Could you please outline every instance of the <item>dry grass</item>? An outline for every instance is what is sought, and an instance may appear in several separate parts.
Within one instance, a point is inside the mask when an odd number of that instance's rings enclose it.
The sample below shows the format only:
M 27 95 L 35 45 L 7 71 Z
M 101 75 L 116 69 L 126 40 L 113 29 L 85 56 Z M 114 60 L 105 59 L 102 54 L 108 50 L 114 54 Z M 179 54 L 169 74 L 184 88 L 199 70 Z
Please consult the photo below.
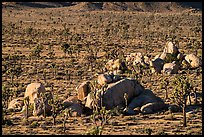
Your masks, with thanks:
M 174 41 L 179 41 L 179 49 L 186 54 L 193 53 L 198 50 L 198 56 L 202 57 L 202 28 L 201 21 L 202 13 L 198 12 L 194 13 L 190 12 L 172 13 L 148 13 L 109 11 L 77 12 L 73 12 L 66 10 L 66 6 L 61 8 L 46 8 L 42 9 L 34 8 L 25 9 L 21 10 L 9 8 L 2 8 L 2 57 L 3 59 L 10 54 L 12 55 L 17 54 L 21 56 L 24 55 L 22 62 L 22 66 L 23 72 L 18 79 L 14 77 L 14 83 L 23 84 L 23 89 L 29 82 L 39 81 L 44 83 L 43 76 L 43 69 L 47 70 L 47 83 L 46 88 L 50 90 L 49 83 L 54 83 L 54 95 L 58 95 L 63 100 L 68 96 L 72 96 L 77 94 L 75 87 L 85 80 L 94 80 L 103 67 L 107 60 L 105 56 L 109 50 L 114 49 L 117 44 L 121 46 L 118 50 L 124 52 L 125 56 L 133 52 L 141 52 L 149 55 L 151 59 L 156 55 L 161 53 L 167 41 L 175 36 Z M 146 134 L 146 129 L 151 128 L 154 135 L 165 133 L 173 135 L 176 134 L 202 134 L 202 119 L 201 121 L 202 108 L 198 106 L 193 107 L 189 107 L 189 110 L 197 110 L 196 114 L 191 114 L 187 115 L 187 127 L 182 127 L 182 113 L 178 112 L 174 114 L 176 120 L 166 120 L 165 117 L 169 116 L 168 112 L 160 112 L 148 115 L 120 116 L 116 116 L 110 120 L 108 124 L 105 128 L 103 134 L 135 134 L 139 135 Z M 5 116 L 12 120 L 14 125 L 10 126 L 4 125 L 1 133 L 5 135 L 11 134 L 84 134 L 92 123 L 88 120 L 89 118 L 84 116 L 80 117 L 73 117 L 68 120 L 67 129 L 65 133 L 63 133 L 62 120 L 62 116 L 58 116 L 56 127 L 49 123 L 52 117 L 47 117 L 46 121 L 40 117 L 29 117 L 30 122 L 38 120 L 39 125 L 34 128 L 27 126 L 21 126 L 22 118 L 21 114 L 16 114 L 13 118 L 10 114 Z M 159 84 L 164 77 L 168 77 L 170 82 L 174 79 L 175 75 L 167 76 L 152 74 L 151 78 L 145 74 L 141 81 L 145 88 L 150 88 L 159 97 L 164 98 L 165 91 L 159 88 Z M 63 43 L 68 43 L 72 45 L 82 44 L 78 57 L 75 52 L 65 58 L 63 52 L 60 48 Z M 202 93 L 202 73 L 196 73 L 196 70 L 190 70 L 190 78 L 194 81 L 199 93 Z M 41 58 L 30 60 L 29 55 L 32 50 L 37 44 L 41 45 L 45 48 L 42 51 Z M 91 71 L 87 57 L 91 56 L 91 52 L 97 52 L 97 57 L 93 62 L 93 70 Z M 7 74 L 2 72 L 2 84 L 10 86 L 11 79 Z M 49 45 L 53 47 L 55 54 L 55 59 L 49 59 L 47 55 Z M 57 74 L 54 78 L 50 64 L 54 62 L 57 66 Z M 8 61 L 2 60 L 2 71 L 7 64 Z M 71 76 L 69 81 L 65 70 L 69 70 Z M 75 38 L 78 36 L 82 37 L 78 42 Z M 68 36 L 64 34 L 67 27 Z M 202 104 L 202 98 L 199 97 L 200 104 Z M 35 68 L 39 69 L 39 73 L 36 73 Z M 171 91 L 172 86 L 168 87 Z M 124 28 L 129 25 L 128 29 Z M 32 31 L 28 30 L 32 27 Z

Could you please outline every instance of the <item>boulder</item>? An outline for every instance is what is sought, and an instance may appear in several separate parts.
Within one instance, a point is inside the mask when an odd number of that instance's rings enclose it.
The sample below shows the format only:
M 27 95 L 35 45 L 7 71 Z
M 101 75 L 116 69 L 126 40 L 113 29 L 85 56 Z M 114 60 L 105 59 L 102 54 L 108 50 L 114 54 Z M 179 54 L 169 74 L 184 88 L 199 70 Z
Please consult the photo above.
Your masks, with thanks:
M 140 111 L 143 113 L 151 113 L 164 108 L 166 106 L 162 99 L 156 96 L 151 90 L 147 89 L 145 90 L 139 95 L 133 99 L 132 100 L 128 105 L 128 108 L 127 113 L 130 114 L 135 114 L 135 113 L 134 109 L 140 107 Z
M 21 97 L 19 98 L 14 99 L 9 103 L 8 108 L 8 110 L 13 112 L 14 110 L 14 112 L 19 111 L 21 111 L 22 108 L 24 103 L 23 100 L 23 98 Z
M 167 52 L 165 47 L 164 50 L 160 56 L 158 57 L 161 58 L 163 61 L 165 59 Z
M 40 93 L 45 93 L 46 91 L 44 85 L 40 83 L 33 83 L 29 84 L 26 88 L 25 95 L 24 93 L 24 98 L 29 97 L 29 103 L 34 103 L 34 99 L 40 97 Z
M 81 115 L 83 112 L 83 108 L 80 102 L 80 99 L 79 101 L 77 96 L 72 96 L 63 101 L 63 106 L 68 109 L 70 110 L 70 115 L 73 116 L 81 116 Z
M 93 92 L 90 92 L 86 98 L 85 108 L 86 107 L 87 107 L 91 109 L 93 109 L 93 105 L 94 97 Z
M 69 97 L 62 102 L 63 106 L 66 108 L 70 106 L 75 103 L 79 103 L 81 101 L 79 101 L 77 96 L 71 96 Z
M 104 74 L 100 74 L 98 77 L 97 81 L 99 85 L 103 85 L 115 82 L 121 79 L 120 76 L 114 73 L 109 73 L 111 74 L 106 73 Z M 115 72 L 114 70 L 113 72 Z
M 180 52 L 177 56 L 178 61 L 181 62 L 183 61 L 184 57 L 185 56 L 181 53 Z
M 185 56 L 185 60 L 190 64 L 192 68 L 198 68 L 196 67 L 202 66 L 202 62 L 200 58 L 193 54 L 189 54 Z
M 115 70 L 111 72 L 115 75 L 123 74 L 122 73 L 124 72 L 121 70 Z
M 165 105 L 164 102 L 155 102 L 151 103 L 148 103 L 144 105 L 140 108 L 140 111 L 144 114 L 146 114 L 153 113 L 166 107 L 166 103 Z
M 83 101 L 86 96 L 87 96 L 91 89 L 89 88 L 91 88 L 90 85 L 90 81 L 86 81 L 84 82 L 78 86 L 76 88 L 78 95 L 78 99 L 82 101 Z
M 44 101 L 43 103 L 43 101 L 42 97 L 36 98 L 34 100 L 34 107 L 33 114 L 34 116 L 38 116 L 44 113 L 44 103 L 45 101 L 45 110 L 46 114 L 51 114 L 51 109 L 52 109 L 51 105 L 47 102 L 49 102 L 49 100 L 53 99 L 52 94 L 51 96 L 51 92 Z
M 127 64 L 132 64 L 132 63 L 137 55 L 137 53 L 129 53 L 131 54 L 127 55 L 126 60 Z
M 33 105 L 34 109 L 33 110 L 33 114 L 34 116 L 39 115 L 41 115 L 43 112 L 43 104 L 42 100 L 41 93 L 46 94 L 46 91 L 44 85 L 41 83 L 33 83 L 29 84 L 26 88 L 25 95 L 24 93 L 24 98 L 29 97 L 29 105 Z M 50 94 L 48 94 L 48 96 L 45 101 L 46 111 L 46 113 L 50 112 L 51 108 L 51 107 L 48 103 L 49 100 L 52 99 L 52 95 Z M 24 105 L 21 112 L 23 112 L 25 109 L 25 103 Z
M 111 71 L 118 70 L 122 70 L 122 71 L 126 69 L 127 69 L 127 67 L 125 63 L 126 62 L 121 61 L 123 60 L 118 59 L 114 60 L 112 59 L 108 61 L 105 66 L 105 71 Z
M 99 85 L 102 85 L 107 84 L 112 82 L 113 80 L 110 75 L 106 74 L 100 74 L 98 77 L 97 81 Z
M 111 72 L 112 68 L 113 64 L 114 66 L 114 60 L 112 59 L 108 61 L 105 65 L 106 70 L 110 70 Z
M 123 71 L 127 69 L 127 67 L 125 63 L 125 62 L 120 59 L 116 59 L 114 62 L 113 67 L 112 65 L 113 70 L 119 70 Z
M 163 67 L 163 71 L 162 69 L 163 73 L 168 74 L 177 74 L 179 69 L 179 64 L 174 61 L 171 63 L 165 63 Z
M 150 64 L 150 58 L 148 56 L 144 56 L 144 63 L 148 65 Z
M 70 115 L 76 117 L 77 116 L 81 116 L 83 112 L 83 109 L 81 104 L 74 104 L 76 103 L 73 104 L 67 108 L 70 109 L 71 113 L 70 111 Z
M 158 54 L 151 60 L 156 60 L 157 58 L 161 58 L 159 57 L 162 55 Z
M 119 59 L 116 59 L 114 62 L 113 66 L 112 64 L 112 69 L 115 70 L 119 70 L 120 68 L 121 62 L 123 62 Z
M 119 107 L 123 107 L 125 106 L 125 102 L 124 95 L 126 92 L 128 96 L 128 102 L 130 102 L 134 97 L 139 95 L 144 89 L 145 88 L 136 81 L 137 80 L 131 79 L 125 78 L 127 79 L 123 79 L 114 83 L 109 84 L 106 90 L 103 94 L 102 99 L 103 107 L 104 105 L 107 109 L 111 109 L 118 106 Z
M 161 73 L 162 68 L 163 70 L 164 61 L 162 59 L 158 58 L 152 61 L 150 61 L 150 65 L 152 72 L 152 73 L 157 72 L 157 73 Z
M 140 63 L 140 64 L 145 61 L 141 60 L 143 59 L 139 57 L 136 57 L 133 62 L 133 65 L 136 65 Z
M 166 53 L 174 54 L 178 54 L 178 48 L 175 46 L 176 45 L 171 42 L 167 42 L 165 47 Z

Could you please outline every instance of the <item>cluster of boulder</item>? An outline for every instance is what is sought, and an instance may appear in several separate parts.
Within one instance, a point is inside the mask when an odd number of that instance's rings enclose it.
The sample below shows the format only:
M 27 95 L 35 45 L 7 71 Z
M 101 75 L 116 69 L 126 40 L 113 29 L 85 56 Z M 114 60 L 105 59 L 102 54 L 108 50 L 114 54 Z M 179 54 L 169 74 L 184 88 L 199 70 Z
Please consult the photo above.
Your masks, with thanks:
M 30 83 L 26 88 L 24 95 L 24 97 L 20 97 L 12 100 L 9 104 L 8 106 L 8 110 L 13 111 L 19 111 L 24 112 L 25 110 L 26 105 L 25 102 L 25 98 L 29 97 L 29 106 L 33 106 L 33 114 L 34 116 L 43 114 L 44 110 L 43 109 L 43 104 L 45 104 L 46 113 L 49 113 L 51 111 L 51 107 L 48 103 L 48 101 L 52 99 L 52 95 L 50 94 L 49 93 L 45 101 L 43 102 L 42 98 L 42 94 L 40 93 L 46 93 L 46 91 L 44 85 L 41 83 Z
M 101 89 L 96 90 L 96 95 L 94 92 L 90 81 L 86 81 L 80 84 L 77 88 L 77 96 L 71 96 L 66 99 L 62 102 L 64 107 L 70 109 L 72 116 L 80 116 L 88 110 L 92 110 L 96 106 L 103 106 L 107 109 L 112 109 L 116 107 L 120 109 L 127 109 L 124 111 L 128 114 L 136 114 L 136 111 L 134 109 L 139 107 L 142 113 L 151 113 L 161 109 L 165 107 L 165 103 L 160 98 L 155 96 L 152 91 L 144 88 L 137 80 L 129 78 L 122 78 L 113 74 L 100 74 L 97 80 L 100 87 L 107 85 L 106 89 L 99 88 Z M 25 93 L 24 98 L 29 97 L 29 104 L 34 106 L 33 111 L 33 115 L 36 116 L 43 114 L 43 104 L 40 92 L 41 93 L 45 93 L 45 87 L 40 83 L 32 83 L 27 86 Z M 11 101 L 9 105 L 8 109 L 15 111 L 20 111 L 22 108 L 22 113 L 25 108 L 25 105 L 22 97 Z M 45 103 L 46 107 L 46 113 L 50 113 L 51 107 L 47 102 L 53 97 L 51 96 L 47 98 Z M 127 101 L 128 105 L 126 106 L 124 95 L 127 94 Z M 118 77 L 115 80 L 114 77 Z M 106 80 L 100 80 L 104 78 Z
M 184 62 L 188 63 L 190 67 L 195 68 L 196 68 L 202 65 L 202 63 L 201 59 L 197 56 L 193 54 L 184 55 L 183 53 L 180 53 L 178 47 L 172 42 L 167 42 L 167 43 L 162 53 L 155 56 L 155 57 L 150 63 L 151 69 L 152 67 L 152 72 L 155 72 L 167 74 L 176 74 L 180 68 L 182 64 L 182 62 Z
M 112 59 L 110 60 L 105 64 L 105 68 L 104 71 L 106 72 L 110 72 L 110 71 L 114 73 L 114 74 L 118 74 L 119 72 L 119 74 L 125 72 L 123 71 L 127 70 L 127 66 L 126 66 L 125 62 L 120 59 L 115 59 L 117 60 Z
M 139 108 L 141 113 L 152 113 L 156 111 L 160 110 L 166 107 L 166 105 L 163 100 L 155 95 L 151 90 L 147 89 L 144 88 L 137 80 L 130 78 L 122 78 L 116 75 L 116 76 L 113 74 L 109 74 L 105 73 L 107 74 L 100 74 L 97 79 L 98 85 L 103 86 L 107 85 L 105 89 L 99 88 L 96 92 L 95 94 L 93 90 L 90 90 L 91 86 L 89 81 L 84 82 L 80 85 L 77 88 L 78 94 L 78 98 L 74 98 L 77 100 L 84 101 L 84 107 L 87 108 L 92 109 L 96 106 L 103 106 L 107 109 L 111 109 L 116 108 L 123 109 L 126 114 L 131 114 L 129 115 L 135 114 L 137 113 L 136 108 L 138 109 Z M 126 104 L 126 100 L 124 96 L 126 94 L 127 96 L 127 107 Z M 79 114 L 84 111 L 79 110 L 78 113 Z M 114 80 L 114 77 L 118 77 L 118 78 Z
M 158 97 L 150 90 L 143 87 L 137 80 L 130 78 L 125 78 L 116 74 L 123 73 L 127 69 L 127 65 L 135 65 L 139 64 L 143 66 L 150 67 L 153 73 L 155 72 L 169 74 L 173 74 L 178 73 L 179 68 L 183 61 L 185 61 L 193 68 L 201 66 L 202 62 L 200 58 L 193 54 L 185 55 L 179 52 L 177 46 L 171 42 L 167 42 L 162 54 L 157 55 L 154 59 L 150 60 L 149 56 L 144 56 L 140 53 L 132 53 L 126 57 L 126 62 L 119 59 L 113 60 L 113 59 L 108 61 L 105 66 L 105 73 L 98 75 L 97 80 L 97 84 L 95 88 L 91 81 L 86 81 L 82 83 L 76 87 L 77 92 L 77 96 L 73 96 L 69 97 L 62 102 L 63 106 L 71 110 L 71 116 L 80 116 L 88 110 L 92 110 L 97 106 L 103 106 L 107 109 L 112 109 L 116 107 L 123 110 L 126 114 L 136 114 L 138 111 L 142 113 L 152 113 L 159 110 L 163 109 L 167 106 L 162 99 Z M 27 87 L 23 98 L 19 98 L 12 100 L 9 104 L 8 109 L 14 111 L 20 111 L 25 109 L 24 99 L 29 96 L 29 104 L 33 105 L 33 115 L 39 115 L 43 114 L 43 103 L 46 104 L 46 113 L 49 113 L 51 111 L 51 107 L 48 102 L 52 99 L 51 93 L 44 102 L 42 100 L 41 93 L 46 93 L 45 88 L 42 83 L 30 83 Z
M 193 54 L 189 54 L 185 55 L 179 51 L 177 45 L 172 42 L 167 42 L 164 48 L 162 53 L 157 55 L 152 59 L 151 59 L 147 56 L 142 54 L 141 52 L 135 53 L 130 53 L 125 59 L 125 61 L 118 59 L 114 61 L 115 60 L 110 60 L 106 63 L 105 68 L 106 68 L 106 72 L 112 72 L 115 74 L 119 74 L 115 72 L 123 72 L 129 67 L 126 67 L 130 65 L 134 66 L 138 64 L 147 68 L 148 67 L 150 68 L 152 73 L 158 72 L 156 73 L 173 74 L 177 74 L 179 70 L 183 64 L 187 64 L 189 66 L 187 67 L 196 68 L 202 66 L 202 61 L 199 57 L 192 53 Z
M 131 65 L 135 66 L 135 65 L 139 64 L 146 67 L 150 65 L 150 58 L 147 56 L 143 56 L 141 52 L 137 52 L 139 53 L 130 53 L 130 55 L 127 55 L 126 60 L 127 65 Z

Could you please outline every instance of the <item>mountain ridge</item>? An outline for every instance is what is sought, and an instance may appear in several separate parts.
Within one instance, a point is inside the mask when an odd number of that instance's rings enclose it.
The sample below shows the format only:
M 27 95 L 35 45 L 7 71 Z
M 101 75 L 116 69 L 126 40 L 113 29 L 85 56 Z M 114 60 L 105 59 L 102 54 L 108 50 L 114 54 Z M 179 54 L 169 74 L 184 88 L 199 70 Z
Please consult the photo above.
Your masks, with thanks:
M 149 12 L 176 12 L 188 9 L 195 9 L 202 10 L 202 2 L 2 2 L 2 8 L 10 7 L 17 8 L 54 8 L 67 7 L 68 10 L 75 11 L 94 11 L 98 10 L 115 11 L 130 11 Z

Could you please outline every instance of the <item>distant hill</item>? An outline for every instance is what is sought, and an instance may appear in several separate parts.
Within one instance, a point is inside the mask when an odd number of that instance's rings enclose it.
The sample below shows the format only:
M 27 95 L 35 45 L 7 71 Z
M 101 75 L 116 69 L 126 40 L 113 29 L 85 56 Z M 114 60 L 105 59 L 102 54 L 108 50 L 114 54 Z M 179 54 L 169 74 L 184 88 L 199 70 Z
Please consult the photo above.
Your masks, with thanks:
M 68 10 L 77 11 L 90 11 L 99 10 L 118 11 L 131 11 L 150 12 L 175 12 L 180 11 L 191 8 L 195 8 L 199 10 L 202 10 L 202 2 L 2 2 L 2 8 L 8 7 L 23 8 L 31 8 L 29 7 L 36 8 L 52 8 L 67 7 Z

